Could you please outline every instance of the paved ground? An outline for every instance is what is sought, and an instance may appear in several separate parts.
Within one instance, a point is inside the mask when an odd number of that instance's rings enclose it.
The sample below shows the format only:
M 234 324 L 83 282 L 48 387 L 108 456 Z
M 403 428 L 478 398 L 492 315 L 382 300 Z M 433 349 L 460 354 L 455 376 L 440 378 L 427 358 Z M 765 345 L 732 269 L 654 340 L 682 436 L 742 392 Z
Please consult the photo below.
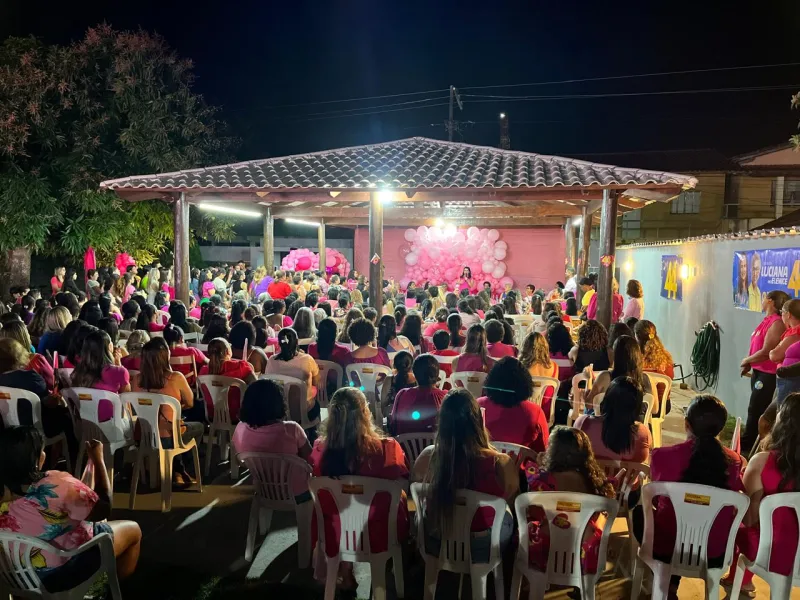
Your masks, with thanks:
M 266 541 L 258 540 L 257 555 L 251 565 L 243 559 L 251 491 L 246 478 L 232 483 L 224 465 L 219 465 L 210 485 L 206 485 L 202 494 L 190 491 L 174 493 L 172 513 L 160 514 L 158 493 L 146 493 L 138 495 L 135 512 L 127 510 L 128 496 L 125 482 L 121 482 L 114 500 L 116 518 L 130 518 L 139 522 L 144 532 L 142 559 L 139 571 L 122 589 L 126 598 L 169 600 L 231 598 L 322 598 L 322 587 L 314 581 L 311 569 L 297 570 L 297 538 L 294 515 L 276 513 Z M 683 412 L 693 394 L 675 388 L 673 394 L 673 410 L 664 423 L 664 445 L 683 441 Z M 424 568 L 415 552 L 409 551 L 406 560 L 406 598 L 421 598 Z M 599 588 L 598 598 L 630 598 L 630 584 L 626 578 L 610 573 Z M 627 533 L 624 519 L 618 519 L 610 548 L 611 557 L 627 552 Z M 680 599 L 705 598 L 703 586 L 699 580 L 686 580 L 681 584 Z M 440 592 L 436 598 L 454 598 L 457 594 L 457 578 L 440 579 Z M 357 597 L 369 598 L 369 569 L 359 565 L 356 572 L 360 585 Z M 759 598 L 768 598 L 768 587 L 757 579 Z M 548 598 L 567 598 L 566 592 L 549 592 Z M 389 575 L 389 599 L 395 598 L 393 580 Z M 464 583 L 463 598 L 470 598 L 469 585 Z M 800 600 L 800 591 L 794 591 L 792 599 Z

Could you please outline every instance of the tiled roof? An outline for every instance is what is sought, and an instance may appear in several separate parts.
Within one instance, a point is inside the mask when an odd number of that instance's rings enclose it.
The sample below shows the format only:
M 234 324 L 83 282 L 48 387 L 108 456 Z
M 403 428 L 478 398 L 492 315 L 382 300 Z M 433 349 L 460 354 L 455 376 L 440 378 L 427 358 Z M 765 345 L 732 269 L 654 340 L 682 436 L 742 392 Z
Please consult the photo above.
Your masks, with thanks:
M 103 182 L 101 188 L 116 190 L 164 191 L 183 190 L 232 191 L 298 189 L 350 189 L 365 190 L 382 187 L 398 189 L 465 188 L 538 188 L 631 185 L 664 185 L 692 187 L 697 183 L 694 178 L 677 174 L 612 166 L 567 158 L 441 141 L 418 137 L 384 143 L 188 170 L 171 173 L 127 177 Z
M 646 169 L 657 168 L 686 173 L 717 172 L 729 172 L 740 171 L 741 167 L 736 162 L 717 150 L 709 148 L 702 148 L 698 149 L 648 150 L 638 152 L 619 152 L 595 154 L 578 155 L 581 159 L 620 162 L 624 164 L 634 164 Z

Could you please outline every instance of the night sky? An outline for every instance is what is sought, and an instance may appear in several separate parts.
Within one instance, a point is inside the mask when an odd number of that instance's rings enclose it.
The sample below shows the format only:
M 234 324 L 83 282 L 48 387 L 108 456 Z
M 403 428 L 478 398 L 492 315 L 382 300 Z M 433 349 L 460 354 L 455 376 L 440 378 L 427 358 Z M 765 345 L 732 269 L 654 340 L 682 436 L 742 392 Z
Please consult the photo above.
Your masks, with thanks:
M 0 40 L 10 35 L 36 35 L 49 42 L 66 43 L 81 36 L 87 27 L 104 20 L 116 28 L 158 31 L 182 55 L 195 60 L 198 92 L 223 109 L 221 115 L 242 140 L 239 159 L 257 158 L 383 141 L 419 135 L 446 139 L 447 106 L 418 108 L 422 103 L 372 109 L 416 109 L 342 118 L 314 114 L 431 99 L 427 104 L 445 103 L 449 84 L 460 88 L 466 106 L 456 117 L 465 122 L 455 139 L 477 144 L 498 145 L 497 114 L 509 113 L 512 149 L 613 160 L 613 153 L 710 148 L 733 154 L 783 142 L 794 132 L 800 111 L 789 111 L 790 89 L 743 92 L 519 101 L 472 98 L 468 95 L 534 95 L 613 94 L 675 90 L 793 85 L 800 91 L 800 66 L 537 86 L 476 89 L 470 87 L 555 81 L 695 69 L 800 62 L 800 3 L 796 0 L 757 2 L 581 2 L 408 0 L 394 3 L 377 0 L 271 2 L 252 0 L 207 3 L 163 0 L 50 2 L 3 0 L 0 4 Z M 432 93 L 352 102 L 285 107 L 289 105 L 424 91 Z

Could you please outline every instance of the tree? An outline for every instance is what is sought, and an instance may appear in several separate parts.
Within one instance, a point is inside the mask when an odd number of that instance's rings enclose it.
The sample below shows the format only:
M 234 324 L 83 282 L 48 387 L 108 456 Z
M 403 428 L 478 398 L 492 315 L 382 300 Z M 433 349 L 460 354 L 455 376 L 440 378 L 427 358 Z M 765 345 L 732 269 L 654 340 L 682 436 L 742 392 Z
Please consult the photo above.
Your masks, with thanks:
M 117 31 L 105 24 L 89 29 L 83 39 L 67 47 L 46 45 L 33 38 L 9 38 L 0 48 L 0 252 L 19 248 L 78 258 L 91 244 L 104 262 L 123 250 L 142 262 L 150 262 L 173 242 L 171 207 L 163 201 L 126 202 L 98 187 L 102 180 L 140 173 L 171 171 L 229 161 L 237 140 L 225 135 L 225 124 L 216 117 L 218 111 L 192 90 L 194 79 L 191 61 L 179 58 L 159 36 L 144 32 Z M 232 221 L 192 213 L 193 235 L 219 240 L 230 239 L 234 233 Z
M 799 92 L 791 97 L 791 109 L 800 109 L 800 92 Z M 790 141 L 794 146 L 796 150 L 800 150 L 800 135 L 796 134 L 790 137 Z M 797 126 L 800 128 L 800 125 Z

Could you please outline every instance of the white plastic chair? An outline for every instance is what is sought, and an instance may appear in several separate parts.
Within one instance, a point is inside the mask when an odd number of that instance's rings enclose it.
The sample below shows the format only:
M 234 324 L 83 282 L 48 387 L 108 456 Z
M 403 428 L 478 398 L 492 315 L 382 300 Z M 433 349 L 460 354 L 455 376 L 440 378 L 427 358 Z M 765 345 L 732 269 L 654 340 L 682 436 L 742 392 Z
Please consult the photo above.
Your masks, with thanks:
M 800 517 L 800 492 L 773 494 L 762 499 L 759 508 L 760 535 L 758 548 L 755 560 L 750 561 L 741 553 L 739 557 L 730 598 L 739 598 L 743 576 L 746 568 L 770 584 L 770 598 L 777 600 L 789 600 L 792 588 L 800 586 L 800 546 L 796 550 L 794 566 L 791 575 L 781 575 L 769 570 L 770 556 L 773 549 L 773 513 L 776 509 L 786 507 L 794 510 L 796 517 Z
M 312 421 L 308 419 L 307 396 L 308 392 L 306 382 L 297 378 L 283 375 L 273 374 L 263 374 L 258 378 L 272 380 L 280 383 L 283 387 L 283 392 L 288 404 L 290 418 L 301 425 L 304 430 L 309 430 L 316 426 L 320 423 L 320 418 L 318 417 Z M 293 395 L 290 392 L 292 388 L 296 388 L 297 392 Z
M 437 385 L 438 389 L 443 390 L 449 381 L 449 379 L 446 374 L 445 371 L 440 369 L 437 378 Z
M 304 478 L 307 482 L 311 477 L 312 470 L 308 462 L 298 456 L 292 455 L 247 452 L 238 455 L 238 459 L 246 465 L 253 479 L 254 495 L 251 505 L 245 553 L 245 560 L 250 563 L 253 559 L 256 532 L 260 529 L 262 535 L 268 533 L 272 517 L 273 511 L 293 511 L 296 515 L 298 534 L 298 567 L 305 568 L 309 565 L 311 553 L 311 517 L 313 505 L 310 501 L 298 504 L 292 491 L 293 478 Z
M 122 402 L 119 395 L 108 391 L 89 388 L 68 388 L 63 391 L 63 396 L 72 406 L 75 414 L 80 417 L 80 442 L 74 474 L 77 479 L 83 471 L 83 461 L 85 457 L 85 442 L 95 439 L 99 440 L 103 443 L 104 461 L 110 480 L 113 485 L 114 467 L 114 457 L 117 451 L 127 449 L 136 450 L 136 443 L 133 437 L 133 422 L 127 408 Z M 110 403 L 112 407 L 112 415 L 111 419 L 101 422 L 99 416 L 100 400 Z
M 440 552 L 438 556 L 428 555 L 425 550 L 425 507 L 428 484 L 414 483 L 411 487 L 411 493 L 417 509 L 417 538 L 419 542 L 420 551 L 425 562 L 425 585 L 423 599 L 434 600 L 439 572 L 443 570 L 471 576 L 473 600 L 486 599 L 489 573 L 494 574 L 495 598 L 504 599 L 504 585 L 500 537 L 503 519 L 506 513 L 507 505 L 505 499 L 469 490 L 456 490 L 457 501 L 453 511 L 451 527 L 445 529 L 439 524 L 441 536 Z M 491 507 L 494 512 L 494 520 L 491 529 L 491 541 L 490 554 L 488 563 L 473 563 L 471 557 L 471 525 L 476 512 L 481 507 Z
M 238 462 L 235 456 L 235 450 L 231 450 L 232 438 L 236 427 L 231 420 L 229 398 L 231 389 L 239 389 L 240 405 L 247 387 L 244 381 L 236 378 L 214 375 L 204 375 L 198 377 L 198 382 L 201 392 L 207 420 L 211 421 L 208 434 L 205 456 L 205 473 L 207 477 L 210 473 L 213 446 L 215 441 L 220 448 L 221 460 L 224 461 L 230 457 L 230 471 L 232 479 L 238 479 Z M 213 418 L 209 420 L 208 409 L 209 403 L 214 407 Z
M 404 598 L 404 582 L 401 544 L 397 532 L 397 520 L 402 496 L 403 486 L 398 482 L 366 477 L 348 476 L 339 478 L 318 477 L 310 480 L 309 489 L 313 497 L 318 527 L 318 550 L 324 557 L 327 569 L 324 600 L 333 600 L 340 561 L 370 563 L 373 599 L 386 600 L 386 587 L 385 574 L 387 561 L 392 558 L 397 598 Z M 389 492 L 391 499 L 388 520 L 388 542 L 386 552 L 372 553 L 368 532 L 370 507 L 377 492 Z M 340 524 L 339 547 L 338 553 L 330 558 L 325 551 L 325 519 L 318 495 L 324 490 L 330 494 L 338 510 Z
M 317 401 L 321 408 L 328 408 L 329 402 L 327 387 L 330 372 L 335 373 L 337 390 L 343 387 L 344 377 L 344 370 L 337 362 L 317 359 L 316 362 L 320 371 L 320 385 L 318 386 Z
M 379 375 L 384 375 L 386 380 L 392 373 L 392 369 L 383 365 L 365 363 L 347 365 L 346 374 L 349 381 L 353 386 L 357 380 L 363 392 L 366 396 L 373 414 L 374 421 L 378 426 L 383 427 L 383 421 L 384 417 L 382 408 L 379 400 L 382 394 L 377 391 L 377 382 Z
M 573 369 L 573 362 L 568 358 L 551 358 L 551 361 L 555 363 L 559 368 L 559 370 L 566 369 Z
M 432 432 L 423 432 L 419 433 L 414 433 L 402 434 L 394 437 L 403 449 L 405 455 L 409 462 L 409 466 L 412 467 L 423 450 L 428 447 L 434 445 L 436 434 Z
M 61 453 L 65 460 L 68 473 L 72 471 L 71 461 L 66 436 L 63 432 L 51 438 L 45 437 L 43 429 L 41 399 L 34 393 L 22 389 L 0 386 L 0 421 L 7 427 L 24 425 L 20 422 L 19 405 L 20 400 L 30 403 L 32 423 L 26 424 L 35 427 L 43 437 L 45 447 L 61 444 Z
M 644 531 L 631 591 L 631 600 L 639 598 L 644 571 L 642 564 L 647 565 L 654 574 L 652 599 L 667 599 L 671 575 L 704 579 L 706 583 L 706 599 L 718 599 L 720 580 L 731 564 L 736 533 L 749 505 L 749 498 L 741 493 L 704 485 L 672 482 L 652 482 L 642 487 L 642 505 L 644 516 Z M 653 507 L 653 499 L 658 496 L 664 496 L 670 499 L 675 514 L 677 535 L 671 563 L 662 562 L 653 557 L 655 526 Z M 716 517 L 724 506 L 733 506 L 737 512 L 729 532 L 723 564 L 717 568 L 709 568 L 707 552 L 710 531 Z
M 106 572 L 107 576 L 112 600 L 122 600 L 116 569 L 116 564 L 112 538 L 107 532 L 96 535 L 89 541 L 74 550 L 67 551 L 61 550 L 37 538 L 0 530 L 0 596 L 8 598 L 12 596 L 20 598 L 36 598 L 44 600 L 82 600 L 99 576 Z M 34 560 L 43 552 L 68 559 L 81 555 L 95 548 L 99 549 L 101 560 L 99 568 L 83 582 L 71 589 L 60 592 L 50 593 L 43 586 Z
M 187 343 L 187 346 L 193 347 L 205 353 L 206 352 L 208 351 L 208 344 L 198 343 Z
M 194 439 L 184 442 L 180 433 L 181 405 L 176 399 L 166 395 L 146 392 L 130 392 L 121 394 L 121 400 L 130 404 L 137 415 L 141 430 L 141 436 L 137 457 L 131 482 L 129 509 L 134 510 L 140 473 L 147 455 L 158 456 L 159 461 L 157 466 L 161 485 L 161 510 L 166 513 L 171 509 L 173 457 L 188 452 L 193 452 L 194 467 L 199 489 L 202 494 L 202 485 L 198 447 Z M 174 442 L 174 449 L 165 449 L 162 445 L 158 427 L 161 406 L 171 407 L 172 411 L 172 435 Z
M 666 415 L 667 400 L 670 396 L 672 385 L 672 380 L 668 377 L 659 373 L 645 372 L 650 381 L 653 394 L 653 402 L 651 402 L 651 413 L 650 426 L 652 430 L 653 438 L 653 447 L 658 448 L 662 447 L 662 425 Z M 652 408 L 656 403 L 655 401 L 658 397 L 658 392 L 657 385 L 660 384 L 665 385 L 665 390 L 661 400 L 658 404 L 659 408 L 660 416 L 656 417 L 652 416 Z
M 445 356 L 433 355 L 434 357 L 440 365 L 452 365 L 458 357 L 458 355 L 452 356 Z
M 453 387 L 458 387 L 467 389 L 476 399 L 482 396 L 483 386 L 487 377 L 486 373 L 478 371 L 465 371 L 463 372 L 456 372 L 452 373 L 451 380 Z
M 518 468 L 525 463 L 527 458 L 536 463 L 537 454 L 531 449 L 527 447 L 513 443 L 496 441 L 490 441 L 491 445 L 497 450 L 515 459 L 515 463 Z
M 74 368 L 69 368 L 63 367 L 55 370 L 55 379 L 58 384 L 60 388 L 66 388 L 71 386 L 71 378 Z
M 519 545 L 516 556 L 510 596 L 510 600 L 516 600 L 520 597 L 522 578 L 527 578 L 533 600 L 543 599 L 550 584 L 578 587 L 582 600 L 593 600 L 595 596 L 595 587 L 604 570 L 608 541 L 618 508 L 617 501 L 600 496 L 570 492 L 533 492 L 519 495 L 514 503 L 518 522 Z M 549 552 L 546 572 L 536 570 L 530 566 L 529 559 L 530 540 L 528 522 L 528 508 L 538 505 L 544 511 L 549 528 Z M 606 513 L 607 517 L 600 542 L 596 573 L 583 573 L 581 563 L 583 535 L 594 513 Z M 552 525 L 557 520 L 561 522 L 559 526 Z
M 298 339 L 298 346 L 307 346 L 311 344 L 316 343 L 317 340 L 315 338 L 311 337 L 312 338 L 304 338 Z
M 653 408 L 654 398 L 652 394 L 644 394 L 643 399 L 643 405 L 645 409 L 645 414 L 643 422 L 644 426 L 650 426 L 652 422 L 652 412 Z M 660 422 L 658 426 L 659 435 L 661 434 Z M 655 440 L 655 427 L 653 427 L 653 436 Z
M 733 450 L 739 454 L 741 454 L 741 435 L 742 419 L 741 417 L 737 417 L 731 441 L 730 449 Z
M 548 424 L 552 427 L 555 415 L 554 407 L 556 400 L 560 382 L 557 378 L 536 376 L 532 377 L 534 389 L 532 396 L 530 400 L 541 407 L 543 403 L 544 394 L 548 388 L 553 389 L 550 406 L 550 414 L 546 416 L 548 420 Z
M 169 364 L 174 370 L 183 373 L 191 386 L 197 383 L 197 373 L 198 373 L 194 355 L 188 355 L 186 356 L 170 356 Z M 189 375 L 184 374 L 180 369 L 173 368 L 183 365 L 191 365 L 191 370 Z
M 184 343 L 193 345 L 199 342 L 201 338 L 201 334 L 196 332 L 184 332 L 183 337 Z

